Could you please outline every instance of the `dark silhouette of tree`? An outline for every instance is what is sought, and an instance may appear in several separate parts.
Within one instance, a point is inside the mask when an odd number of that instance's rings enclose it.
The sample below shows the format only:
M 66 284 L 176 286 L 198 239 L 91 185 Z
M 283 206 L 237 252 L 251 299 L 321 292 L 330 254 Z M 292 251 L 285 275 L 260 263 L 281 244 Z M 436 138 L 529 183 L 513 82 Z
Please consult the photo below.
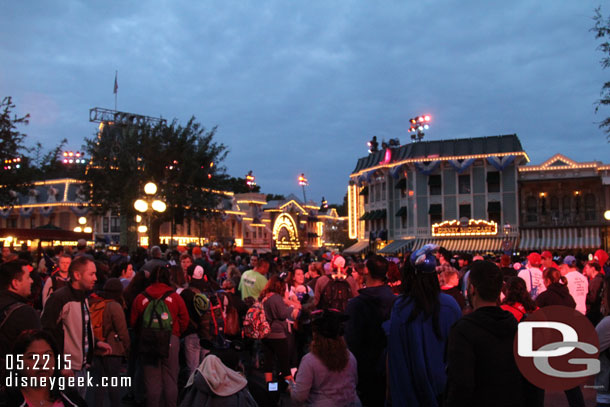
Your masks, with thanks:
M 10 96 L 5 96 L 0 104 L 0 206 L 11 206 L 17 203 L 17 194 L 27 192 L 28 186 L 32 179 L 33 172 L 31 167 L 29 158 L 25 154 L 30 151 L 24 146 L 24 141 L 27 135 L 18 131 L 18 126 L 29 124 L 30 114 L 20 117 L 12 113 L 15 107 Z
M 597 40 L 601 39 L 603 42 L 597 47 L 605 55 L 600 62 L 604 69 L 610 67 L 610 17 L 604 18 L 601 13 L 601 9 L 598 7 L 595 11 L 595 15 L 593 19 L 595 23 L 594 27 L 590 30 L 595 33 Z M 596 103 L 595 113 L 597 113 L 601 107 L 604 107 L 610 105 L 610 81 L 606 81 L 603 85 L 600 93 L 601 97 Z M 606 117 L 598 126 L 606 132 L 606 136 L 610 141 L 610 117 Z

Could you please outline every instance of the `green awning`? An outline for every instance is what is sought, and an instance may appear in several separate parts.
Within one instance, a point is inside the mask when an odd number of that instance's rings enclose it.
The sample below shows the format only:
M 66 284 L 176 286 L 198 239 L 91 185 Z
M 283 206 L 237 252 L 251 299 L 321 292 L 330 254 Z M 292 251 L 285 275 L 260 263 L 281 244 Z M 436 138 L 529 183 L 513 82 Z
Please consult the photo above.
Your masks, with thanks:
M 360 220 L 369 220 L 371 215 L 371 212 L 365 212 L 360 218 Z
M 407 208 L 404 206 L 399 209 L 399 211 L 394 215 L 397 217 L 402 217 L 407 215 Z
M 364 196 L 368 195 L 369 191 L 369 190 L 368 186 L 366 186 L 360 191 L 359 195 Z

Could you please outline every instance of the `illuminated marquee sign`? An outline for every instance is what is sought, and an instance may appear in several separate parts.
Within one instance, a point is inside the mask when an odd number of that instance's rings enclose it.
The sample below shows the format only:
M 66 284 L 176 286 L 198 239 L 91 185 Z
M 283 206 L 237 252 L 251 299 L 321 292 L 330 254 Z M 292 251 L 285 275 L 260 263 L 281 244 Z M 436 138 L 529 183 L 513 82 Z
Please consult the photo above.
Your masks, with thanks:
M 283 213 L 279 215 L 274 224 L 273 231 L 273 239 L 278 250 L 296 250 L 301 246 L 298 238 L 298 230 L 294 220 L 290 215 Z
M 446 221 L 432 225 L 432 236 L 488 236 L 497 235 L 498 231 L 497 223 L 491 221 L 470 219 L 466 225 L 460 223 L 458 220 Z

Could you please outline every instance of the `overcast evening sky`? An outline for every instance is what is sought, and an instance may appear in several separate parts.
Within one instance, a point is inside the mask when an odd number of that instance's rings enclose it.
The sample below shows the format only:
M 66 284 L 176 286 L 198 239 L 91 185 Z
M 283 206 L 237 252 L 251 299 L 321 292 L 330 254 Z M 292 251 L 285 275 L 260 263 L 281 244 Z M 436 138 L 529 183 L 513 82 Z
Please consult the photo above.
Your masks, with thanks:
M 208 129 L 218 124 L 217 140 L 230 148 L 225 164 L 230 175 L 242 177 L 252 169 L 263 192 L 303 196 L 296 179 L 302 171 L 308 178 L 307 197 L 319 202 L 324 195 L 330 203 L 340 203 L 346 191 L 348 178 L 358 158 L 367 154 L 366 143 L 374 134 L 379 140 L 399 137 L 402 143 L 408 143 L 408 118 L 427 112 L 434 118 L 425 140 L 517 134 L 533 163 L 540 163 L 558 152 L 578 161 L 599 160 L 610 163 L 609 146 L 597 123 L 610 114 L 610 109 L 594 114 L 594 104 L 610 71 L 603 71 L 599 61 L 603 56 L 592 31 L 594 10 L 600 2 L 568 0 L 476 1 L 320 1 L 316 0 L 250 1 L 4 1 L 0 9 L 0 97 L 11 95 L 19 113 L 31 113 L 30 125 L 21 129 L 28 134 L 28 144 L 38 141 L 50 149 L 66 136 L 69 149 L 77 150 L 97 129 L 87 118 L 91 107 L 114 108 L 113 79 L 118 69 L 118 110 L 185 121 L 193 115 Z M 601 9 L 607 17 L 610 6 Z

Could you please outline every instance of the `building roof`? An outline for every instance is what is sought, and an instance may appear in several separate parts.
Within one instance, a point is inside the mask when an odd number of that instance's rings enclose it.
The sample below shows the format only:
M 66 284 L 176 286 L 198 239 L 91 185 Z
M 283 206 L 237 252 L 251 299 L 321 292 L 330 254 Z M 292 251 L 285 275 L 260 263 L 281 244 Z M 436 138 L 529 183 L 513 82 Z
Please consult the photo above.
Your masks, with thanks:
M 510 135 L 504 135 L 485 137 L 445 140 L 425 141 L 406 144 L 392 150 L 391 159 L 389 163 L 383 163 L 390 165 L 412 159 L 452 157 L 477 155 L 484 154 L 494 154 L 516 152 L 524 153 L 523 148 L 519 139 L 515 133 Z M 355 168 L 352 173 L 357 173 L 368 168 L 376 167 L 382 164 L 385 158 L 386 150 L 381 150 L 364 157 L 360 158 Z

